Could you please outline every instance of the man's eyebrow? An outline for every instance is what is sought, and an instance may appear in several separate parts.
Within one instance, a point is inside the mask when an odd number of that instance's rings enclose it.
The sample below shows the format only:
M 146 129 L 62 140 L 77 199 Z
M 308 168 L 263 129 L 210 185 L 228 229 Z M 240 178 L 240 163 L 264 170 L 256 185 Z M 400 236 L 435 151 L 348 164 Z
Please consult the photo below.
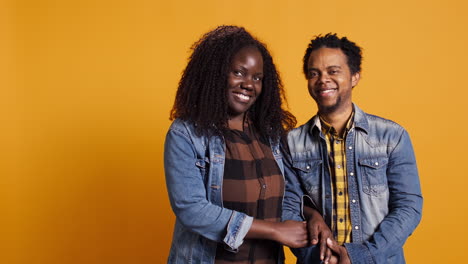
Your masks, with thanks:
M 333 68 L 339 68 L 341 69 L 342 67 L 338 65 L 333 65 L 325 67 L 328 69 Z M 318 69 L 313 67 L 308 68 L 308 71 L 312 71 L 314 70 L 318 71 Z

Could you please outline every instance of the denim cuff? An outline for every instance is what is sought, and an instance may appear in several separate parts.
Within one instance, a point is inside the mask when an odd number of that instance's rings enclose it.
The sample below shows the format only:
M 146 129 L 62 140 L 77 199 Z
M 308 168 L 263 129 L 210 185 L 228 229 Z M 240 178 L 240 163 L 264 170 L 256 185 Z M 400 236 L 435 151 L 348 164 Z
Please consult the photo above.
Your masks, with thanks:
M 320 208 L 318 208 L 312 199 L 309 195 L 304 195 L 302 196 L 301 207 L 301 215 L 303 219 L 305 219 L 304 212 L 304 206 L 307 206 L 313 208 L 318 211 L 320 212 L 321 211 Z
M 223 240 L 226 245 L 226 250 L 233 252 L 238 252 L 238 249 L 242 244 L 246 235 L 250 229 L 253 222 L 253 217 L 234 211 L 231 217 L 227 227 L 227 234 Z
M 363 244 L 345 243 L 344 245 L 347 250 L 351 263 L 373 264 L 375 264 L 375 263 L 371 254 L 370 250 L 364 245 Z

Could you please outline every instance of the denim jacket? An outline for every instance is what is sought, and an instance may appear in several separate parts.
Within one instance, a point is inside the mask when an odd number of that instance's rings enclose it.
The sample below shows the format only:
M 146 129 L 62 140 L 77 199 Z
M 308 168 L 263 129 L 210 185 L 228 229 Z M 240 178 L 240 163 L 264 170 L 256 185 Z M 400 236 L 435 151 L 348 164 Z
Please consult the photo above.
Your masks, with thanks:
M 235 252 L 242 242 L 252 223 L 253 218 L 243 213 L 223 208 L 222 185 L 224 173 L 225 151 L 225 143 L 223 138 L 218 136 L 207 137 L 195 135 L 195 126 L 191 123 L 177 119 L 173 122 L 166 136 L 164 155 L 164 160 L 166 183 L 171 206 L 176 216 L 176 220 L 168 263 L 175 264 L 210 264 L 214 263 L 218 243 L 224 243 L 227 249 Z M 274 157 L 282 173 L 284 173 L 284 169 L 281 152 L 278 143 L 270 141 Z M 282 251 L 280 253 L 280 263 L 283 263 Z
M 352 263 L 405 263 L 402 246 L 421 220 L 422 206 L 422 197 L 414 152 L 409 136 L 405 129 L 391 121 L 365 113 L 355 105 L 353 105 L 355 113 L 353 125 L 346 136 L 346 160 L 352 232 L 352 243 L 344 243 Z M 290 132 L 288 136 L 288 144 L 290 151 L 286 164 L 286 174 L 287 182 L 283 213 L 283 220 L 291 219 L 300 220 L 303 194 L 311 200 L 312 204 L 322 215 L 329 226 L 332 220 L 332 196 L 331 181 L 325 136 L 321 132 L 318 116 L 314 116 L 311 120 Z M 294 250 L 299 263 L 319 263 L 317 246 L 305 249 Z

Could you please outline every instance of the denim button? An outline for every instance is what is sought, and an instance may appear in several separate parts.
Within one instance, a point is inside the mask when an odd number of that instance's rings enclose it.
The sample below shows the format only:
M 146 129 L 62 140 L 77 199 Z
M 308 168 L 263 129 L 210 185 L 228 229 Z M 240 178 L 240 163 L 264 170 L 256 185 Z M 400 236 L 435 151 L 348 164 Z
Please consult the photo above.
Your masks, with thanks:
M 357 201 L 353 199 L 352 202 L 353 203 L 355 203 Z
M 380 164 L 377 162 L 375 162 L 375 165 L 378 166 Z
M 353 227 L 357 230 L 359 229 L 359 226 L 355 225 L 357 226 Z
M 310 168 L 309 164 L 308 166 L 307 164 L 306 169 L 309 170 Z
M 352 148 L 352 146 L 350 146 L 347 148 L 351 150 Z
M 350 176 L 353 176 L 355 174 L 352 172 L 350 172 Z

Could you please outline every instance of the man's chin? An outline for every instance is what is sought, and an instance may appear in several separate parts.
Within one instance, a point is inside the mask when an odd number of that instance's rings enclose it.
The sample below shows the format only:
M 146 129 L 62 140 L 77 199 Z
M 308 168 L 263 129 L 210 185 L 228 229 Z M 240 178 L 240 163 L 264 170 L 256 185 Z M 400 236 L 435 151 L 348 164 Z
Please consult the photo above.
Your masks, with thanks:
M 339 107 L 339 105 L 337 104 L 324 105 L 322 104 L 323 105 L 318 105 L 319 112 L 324 113 L 332 113 L 336 111 Z

